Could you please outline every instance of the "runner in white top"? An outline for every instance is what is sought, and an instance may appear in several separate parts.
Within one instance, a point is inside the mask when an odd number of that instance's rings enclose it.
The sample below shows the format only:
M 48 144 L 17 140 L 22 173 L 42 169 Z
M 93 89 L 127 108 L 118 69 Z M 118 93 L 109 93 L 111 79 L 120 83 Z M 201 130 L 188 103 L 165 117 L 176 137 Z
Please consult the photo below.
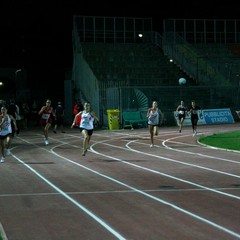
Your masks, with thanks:
M 88 130 L 92 130 L 94 127 L 94 118 L 91 114 L 90 112 L 85 112 L 83 111 L 81 115 L 80 128 L 80 129 L 85 130 L 83 129 Z
M 152 147 L 154 146 L 154 142 L 153 135 L 158 135 L 159 125 L 161 125 L 163 121 L 163 118 L 164 116 L 162 112 L 158 107 L 158 105 L 156 101 L 153 101 L 152 103 L 152 107 L 148 109 L 147 114 L 148 122 L 148 126 L 150 133 L 151 144 L 150 147 Z
M 7 108 L 4 106 L 1 107 L 0 122 L 0 134 L 1 150 L 2 156 L 0 161 L 2 164 L 5 160 L 5 139 L 7 140 L 7 144 L 6 155 L 10 155 L 10 149 L 12 137 L 13 132 L 12 131 L 11 121 L 14 125 L 16 130 L 17 130 L 17 126 L 16 121 L 12 115 L 8 115 L 7 112 Z
M 72 128 L 74 127 L 76 123 L 76 120 L 80 115 L 81 119 L 79 127 L 84 139 L 83 140 L 83 149 L 82 156 L 85 156 L 88 148 L 91 137 L 93 133 L 94 125 L 94 120 L 99 121 L 99 120 L 95 114 L 91 109 L 91 107 L 90 103 L 86 102 L 84 105 L 84 110 L 75 115 L 74 120 L 71 127 Z

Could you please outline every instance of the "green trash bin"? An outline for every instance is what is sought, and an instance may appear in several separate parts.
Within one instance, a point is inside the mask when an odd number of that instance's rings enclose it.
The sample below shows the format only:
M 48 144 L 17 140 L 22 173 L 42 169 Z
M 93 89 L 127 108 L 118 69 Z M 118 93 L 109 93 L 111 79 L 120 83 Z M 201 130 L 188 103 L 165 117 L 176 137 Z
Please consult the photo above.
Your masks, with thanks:
M 119 116 L 120 111 L 117 109 L 109 109 L 107 110 L 108 120 L 109 130 L 119 129 L 119 123 L 120 125 Z

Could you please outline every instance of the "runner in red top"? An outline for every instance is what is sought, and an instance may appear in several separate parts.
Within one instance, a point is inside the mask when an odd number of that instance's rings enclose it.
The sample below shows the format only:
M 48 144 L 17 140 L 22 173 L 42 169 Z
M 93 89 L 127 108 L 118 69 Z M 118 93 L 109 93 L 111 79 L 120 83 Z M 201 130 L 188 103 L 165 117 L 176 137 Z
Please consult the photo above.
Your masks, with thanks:
M 54 120 L 55 114 L 53 108 L 51 106 L 51 100 L 48 99 L 46 102 L 46 105 L 42 107 L 40 111 L 39 110 L 39 115 L 41 115 L 40 122 L 41 126 L 42 126 L 44 137 L 44 141 L 45 145 L 47 145 L 49 144 L 48 139 L 48 133 L 49 129 L 51 126 Z

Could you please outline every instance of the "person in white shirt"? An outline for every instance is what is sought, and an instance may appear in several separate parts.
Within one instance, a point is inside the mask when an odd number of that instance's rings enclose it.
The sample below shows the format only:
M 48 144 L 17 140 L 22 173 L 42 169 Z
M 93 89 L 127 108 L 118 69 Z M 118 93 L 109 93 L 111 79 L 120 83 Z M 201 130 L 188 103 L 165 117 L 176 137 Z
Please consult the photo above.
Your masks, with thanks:
M 153 137 L 154 135 L 158 135 L 159 125 L 161 125 L 163 121 L 163 116 L 164 116 L 162 112 L 158 107 L 158 105 L 157 101 L 153 101 L 152 103 L 152 107 L 148 109 L 147 113 L 148 125 L 148 126 L 150 133 L 151 144 L 150 147 L 153 147 L 154 145 L 154 141 Z
M 94 125 L 94 120 L 99 121 L 98 117 L 95 114 L 91 109 L 91 107 L 90 103 L 86 102 L 85 104 L 84 102 L 84 110 L 75 115 L 74 120 L 71 127 L 72 128 L 75 126 L 77 118 L 80 116 L 81 118 L 79 127 L 81 132 L 83 136 L 83 149 L 82 156 L 85 156 L 88 148 L 91 137 L 93 133 Z
M 1 152 L 2 156 L 0 161 L 2 164 L 5 160 L 5 155 L 9 155 L 10 155 L 11 151 L 10 153 L 11 142 L 13 135 L 12 123 L 14 124 L 15 130 L 17 130 L 17 126 L 15 118 L 11 115 L 7 114 L 7 110 L 6 106 L 2 106 L 1 108 L 0 121 L 0 136 L 1 148 Z M 6 154 L 5 153 L 5 139 L 7 145 Z

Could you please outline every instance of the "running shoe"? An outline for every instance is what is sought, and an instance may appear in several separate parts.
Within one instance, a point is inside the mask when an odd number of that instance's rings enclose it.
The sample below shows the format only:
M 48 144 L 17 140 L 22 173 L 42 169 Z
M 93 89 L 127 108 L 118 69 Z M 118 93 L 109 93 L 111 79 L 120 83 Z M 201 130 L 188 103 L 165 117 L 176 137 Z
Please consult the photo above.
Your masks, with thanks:
M 2 163 L 6 162 L 5 161 L 5 157 L 2 157 L 0 161 Z
M 11 154 L 10 149 L 6 149 L 6 155 L 10 155 Z
M 87 149 L 82 152 L 82 156 L 85 156 L 87 151 Z

